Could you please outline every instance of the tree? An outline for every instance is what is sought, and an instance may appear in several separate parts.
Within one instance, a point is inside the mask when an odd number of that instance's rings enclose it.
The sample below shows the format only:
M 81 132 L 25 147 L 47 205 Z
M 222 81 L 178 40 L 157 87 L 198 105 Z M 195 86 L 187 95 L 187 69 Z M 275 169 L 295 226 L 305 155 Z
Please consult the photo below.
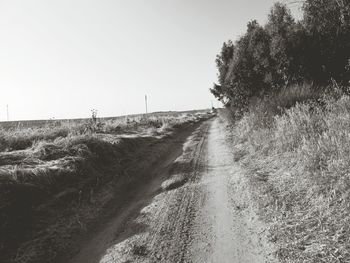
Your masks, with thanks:
M 220 53 L 216 58 L 215 62 L 218 70 L 218 80 L 219 84 L 214 83 L 214 85 L 212 89 L 210 89 L 211 93 L 219 100 L 225 104 L 227 104 L 229 100 L 228 95 L 227 97 L 227 92 L 224 91 L 228 89 L 226 82 L 225 84 L 225 81 L 230 63 L 232 59 L 234 51 L 234 46 L 231 40 L 227 41 L 229 42 L 224 42 Z
M 285 4 L 275 3 L 269 14 L 267 23 L 265 28 L 269 35 L 271 39 L 270 50 L 270 55 L 272 62 L 271 68 L 272 80 L 272 84 L 275 89 L 283 86 L 287 86 L 292 80 L 293 73 L 293 67 L 294 59 L 292 56 L 292 50 L 294 39 L 294 35 L 296 24 L 292 16 L 290 11 Z
M 279 89 L 304 82 L 311 82 L 318 86 L 324 86 L 334 80 L 347 85 L 350 80 L 350 0 L 304 0 L 303 8 L 304 12 L 303 20 L 296 22 L 285 4 L 277 3 L 273 6 L 268 17 L 268 21 L 265 26 L 261 26 L 254 20 L 248 23 L 246 33 L 235 42 L 229 41 L 224 43 L 220 53 L 216 58 L 216 65 L 218 69 L 218 83 L 214 85 L 211 91 L 215 96 L 227 105 L 233 105 L 239 108 L 245 108 L 249 103 L 252 97 L 262 97 L 268 94 L 279 92 Z
M 349 0 L 306 0 L 303 6 L 304 12 L 303 24 L 307 35 L 307 48 L 308 60 L 307 67 L 313 79 L 320 84 L 326 84 L 332 78 L 340 82 L 348 83 L 350 79 L 346 67 L 350 58 L 350 4 Z
M 239 105 L 241 106 L 246 105 L 250 97 L 264 92 L 270 85 L 268 76 L 269 64 L 269 37 L 265 30 L 255 21 L 250 21 L 247 26 L 247 33 L 237 41 L 234 45 L 230 41 L 229 44 L 224 43 L 221 53 L 217 58 L 216 62 L 218 70 L 218 79 L 219 85 L 215 83 L 212 92 L 215 96 L 221 100 L 224 98 L 231 104 Z

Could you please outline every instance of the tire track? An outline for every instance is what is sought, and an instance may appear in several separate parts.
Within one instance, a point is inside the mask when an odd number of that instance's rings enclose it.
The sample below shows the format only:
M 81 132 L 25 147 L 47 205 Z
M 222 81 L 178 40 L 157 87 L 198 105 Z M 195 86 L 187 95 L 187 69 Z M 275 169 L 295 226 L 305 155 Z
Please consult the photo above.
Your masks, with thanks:
M 234 162 L 225 125 L 218 118 L 203 123 L 188 139 L 184 146 L 183 153 L 174 163 L 170 176 L 181 175 L 187 182 L 181 186 L 172 190 L 164 191 L 155 197 L 149 205 L 143 208 L 137 218 L 126 225 L 125 229 L 131 229 L 137 225 L 144 226 L 141 231 L 122 240 L 118 239 L 106 252 L 99 263 L 125 263 L 129 262 L 148 263 L 160 262 L 179 263 L 191 262 L 195 263 L 214 262 L 222 263 L 226 262 L 251 263 L 277 262 L 270 256 L 272 249 L 268 246 L 262 230 L 265 226 L 259 221 L 252 203 L 243 171 Z
M 168 262 L 185 262 L 187 255 L 187 248 L 191 239 L 191 231 L 198 209 L 199 211 L 197 202 L 200 192 L 195 184 L 200 179 L 201 167 L 204 167 L 203 162 L 206 155 L 205 146 L 209 125 L 205 122 L 204 127 L 200 127 L 189 140 L 194 143 L 187 146 L 184 150 L 184 154 L 177 161 L 185 165 L 177 166 L 182 168 L 182 171 L 175 171 L 175 173 L 185 172 L 185 177 L 188 181 L 187 185 L 181 188 L 168 192 L 167 198 L 163 202 L 163 206 L 167 207 L 165 214 L 161 221 L 155 221 L 153 226 L 156 230 L 150 233 L 153 241 L 150 246 L 150 251 L 157 251 L 160 246 L 162 249 L 162 257 L 159 256 L 160 252 L 153 252 L 150 257 L 154 260 L 160 260 Z M 168 244 L 164 247 L 164 243 Z

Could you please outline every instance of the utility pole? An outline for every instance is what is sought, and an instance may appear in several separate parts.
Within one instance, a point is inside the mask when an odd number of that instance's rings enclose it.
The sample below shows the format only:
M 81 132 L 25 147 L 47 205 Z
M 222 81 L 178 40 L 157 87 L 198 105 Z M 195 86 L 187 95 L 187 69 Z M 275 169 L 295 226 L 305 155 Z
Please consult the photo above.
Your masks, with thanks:
M 145 101 L 146 115 L 148 113 L 148 109 L 147 100 L 147 95 L 145 95 Z
M 6 107 L 7 113 L 7 121 L 9 121 L 9 108 L 7 103 Z

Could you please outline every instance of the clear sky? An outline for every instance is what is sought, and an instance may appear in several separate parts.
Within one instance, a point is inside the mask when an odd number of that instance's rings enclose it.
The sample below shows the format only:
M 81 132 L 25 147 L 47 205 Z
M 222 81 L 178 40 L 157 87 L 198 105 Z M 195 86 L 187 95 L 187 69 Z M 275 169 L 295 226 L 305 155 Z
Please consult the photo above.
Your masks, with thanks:
M 9 104 L 10 120 L 28 119 L 69 118 L 90 117 L 90 109 L 98 109 L 98 116 L 113 116 L 144 112 L 144 94 L 149 96 L 149 111 L 186 110 L 210 107 L 211 100 L 215 101 L 209 92 L 213 82 L 216 81 L 215 56 L 219 52 L 223 42 L 229 39 L 235 39 L 245 31 L 247 22 L 255 18 L 263 24 L 274 1 L 268 0 L 93 0 L 0 0 L 0 120 L 6 120 L 6 105 Z

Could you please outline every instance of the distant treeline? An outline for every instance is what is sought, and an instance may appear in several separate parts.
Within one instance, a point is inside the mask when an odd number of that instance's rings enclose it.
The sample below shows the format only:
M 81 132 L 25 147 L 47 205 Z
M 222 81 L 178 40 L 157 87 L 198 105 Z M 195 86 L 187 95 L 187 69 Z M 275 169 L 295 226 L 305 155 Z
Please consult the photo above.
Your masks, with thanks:
M 221 51 L 216 60 L 218 71 L 218 81 L 210 91 L 227 106 L 235 106 L 244 107 L 252 97 L 261 97 L 267 94 L 274 94 L 293 85 L 308 83 L 314 88 L 324 87 L 335 81 L 339 86 L 348 86 L 350 79 L 350 0 L 304 0 L 302 8 L 304 17 L 299 21 L 295 20 L 287 6 L 281 3 L 274 4 L 268 16 L 268 20 L 265 25 L 261 25 L 255 20 L 248 23 L 246 33 L 234 42 L 230 40 L 224 43 Z

